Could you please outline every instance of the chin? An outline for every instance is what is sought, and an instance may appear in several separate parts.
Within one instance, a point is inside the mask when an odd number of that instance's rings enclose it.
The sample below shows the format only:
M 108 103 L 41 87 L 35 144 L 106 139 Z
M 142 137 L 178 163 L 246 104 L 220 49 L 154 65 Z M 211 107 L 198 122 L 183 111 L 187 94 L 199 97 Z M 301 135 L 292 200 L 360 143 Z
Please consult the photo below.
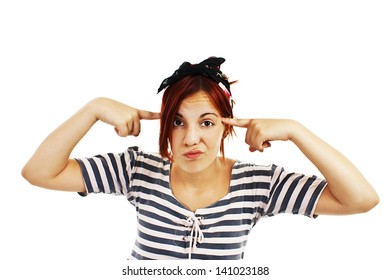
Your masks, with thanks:
M 215 159 L 204 158 L 193 160 L 189 160 L 185 158 L 184 158 L 176 161 L 175 161 L 180 168 L 181 169 L 187 173 L 192 174 L 190 173 L 195 174 L 200 173 L 208 169 L 214 163 Z
M 195 161 L 189 162 L 185 162 L 181 161 L 183 162 L 177 162 L 181 169 L 187 173 L 192 173 L 194 174 L 199 173 L 205 170 L 208 166 L 199 162 L 193 162 Z

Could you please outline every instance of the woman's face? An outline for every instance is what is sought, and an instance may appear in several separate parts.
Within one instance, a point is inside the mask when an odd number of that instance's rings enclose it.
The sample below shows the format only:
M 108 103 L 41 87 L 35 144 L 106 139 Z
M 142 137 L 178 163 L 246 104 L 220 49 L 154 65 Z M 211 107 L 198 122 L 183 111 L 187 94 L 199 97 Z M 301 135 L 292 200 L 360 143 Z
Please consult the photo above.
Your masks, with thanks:
M 171 148 L 174 162 L 182 169 L 186 172 L 191 173 L 197 173 L 205 170 L 214 163 L 219 153 L 221 140 L 225 129 L 224 125 L 221 121 L 221 117 L 218 111 L 212 104 L 204 92 L 200 91 L 189 96 L 183 100 L 175 117 L 173 124 Z

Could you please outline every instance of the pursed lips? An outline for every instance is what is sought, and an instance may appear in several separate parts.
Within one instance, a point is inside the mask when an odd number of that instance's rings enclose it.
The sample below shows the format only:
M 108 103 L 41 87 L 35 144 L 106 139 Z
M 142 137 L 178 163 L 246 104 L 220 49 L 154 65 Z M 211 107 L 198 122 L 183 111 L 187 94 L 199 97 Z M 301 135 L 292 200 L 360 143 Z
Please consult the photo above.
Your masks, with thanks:
M 186 158 L 191 159 L 196 159 L 200 157 L 203 153 L 202 151 L 198 150 L 193 150 L 189 151 L 183 154 Z

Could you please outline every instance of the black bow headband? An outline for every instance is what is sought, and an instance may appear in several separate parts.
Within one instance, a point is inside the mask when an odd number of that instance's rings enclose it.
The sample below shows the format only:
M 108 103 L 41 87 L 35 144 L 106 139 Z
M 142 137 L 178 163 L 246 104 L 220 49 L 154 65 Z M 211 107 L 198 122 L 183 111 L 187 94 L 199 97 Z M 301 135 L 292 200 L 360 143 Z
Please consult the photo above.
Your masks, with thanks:
M 190 64 L 189 62 L 185 62 L 169 77 L 163 80 L 159 88 L 157 93 L 158 93 L 165 88 L 175 83 L 183 78 L 187 76 L 196 75 L 200 74 L 210 78 L 217 83 L 222 83 L 225 87 L 229 93 L 231 99 L 230 84 L 227 78 L 220 70 L 220 66 L 226 59 L 219 57 L 211 57 L 198 64 Z

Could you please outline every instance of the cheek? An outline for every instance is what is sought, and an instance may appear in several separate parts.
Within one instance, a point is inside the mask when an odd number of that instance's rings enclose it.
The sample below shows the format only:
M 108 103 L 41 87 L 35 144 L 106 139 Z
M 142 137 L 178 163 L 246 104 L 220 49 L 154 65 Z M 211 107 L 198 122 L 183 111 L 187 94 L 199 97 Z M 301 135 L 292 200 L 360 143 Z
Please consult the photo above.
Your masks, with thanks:
M 213 131 L 204 136 L 205 142 L 206 142 L 210 145 L 208 146 L 219 147 L 223 136 L 224 131 L 219 129 L 217 129 Z
M 173 130 L 172 132 L 171 143 L 171 147 L 172 151 L 173 151 L 178 148 L 183 141 L 183 137 L 180 132 L 180 130 Z

